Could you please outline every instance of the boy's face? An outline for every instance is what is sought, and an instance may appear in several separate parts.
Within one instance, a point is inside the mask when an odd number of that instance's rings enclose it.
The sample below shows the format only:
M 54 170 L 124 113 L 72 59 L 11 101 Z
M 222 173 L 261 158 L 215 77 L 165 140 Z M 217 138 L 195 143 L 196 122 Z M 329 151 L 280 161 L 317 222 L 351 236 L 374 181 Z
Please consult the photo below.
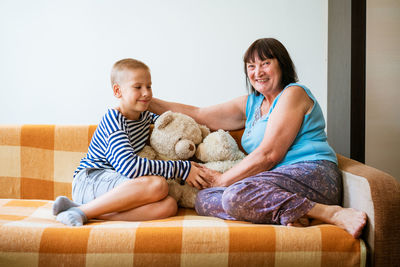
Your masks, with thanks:
M 124 70 L 121 74 L 119 83 L 113 84 L 114 95 L 120 99 L 120 104 L 119 108 L 123 115 L 130 119 L 138 119 L 141 112 L 145 111 L 148 107 L 152 98 L 152 90 L 151 85 L 152 85 L 150 72 L 148 70 L 140 68 L 141 69 L 128 70 Z

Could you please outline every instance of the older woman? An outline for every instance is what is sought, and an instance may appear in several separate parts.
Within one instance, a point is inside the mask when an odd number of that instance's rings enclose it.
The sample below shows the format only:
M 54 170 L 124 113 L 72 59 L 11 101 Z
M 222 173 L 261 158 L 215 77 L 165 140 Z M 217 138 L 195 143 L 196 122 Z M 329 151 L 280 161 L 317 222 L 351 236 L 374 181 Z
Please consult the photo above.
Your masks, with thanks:
M 223 174 L 210 170 L 206 171 L 214 178 L 211 187 L 199 192 L 196 203 L 196 211 L 201 215 L 214 216 L 224 219 L 249 221 L 255 223 L 269 223 L 287 225 L 296 225 L 305 224 L 307 218 L 312 218 L 336 225 L 346 230 L 355 237 L 359 236 L 366 222 L 366 214 L 360 211 L 340 207 L 342 192 L 341 173 L 337 166 L 336 154 L 328 144 L 325 132 L 325 123 L 321 109 L 317 101 L 308 88 L 298 83 L 295 68 L 285 47 L 277 39 L 265 38 L 257 40 L 249 47 L 244 56 L 244 70 L 250 91 L 248 95 L 239 97 L 222 104 L 202 108 L 154 99 L 150 107 L 151 111 L 161 113 L 167 110 L 184 113 L 192 117 L 199 123 L 204 124 L 213 129 L 235 130 L 245 128 L 241 144 L 248 154 L 239 164 Z

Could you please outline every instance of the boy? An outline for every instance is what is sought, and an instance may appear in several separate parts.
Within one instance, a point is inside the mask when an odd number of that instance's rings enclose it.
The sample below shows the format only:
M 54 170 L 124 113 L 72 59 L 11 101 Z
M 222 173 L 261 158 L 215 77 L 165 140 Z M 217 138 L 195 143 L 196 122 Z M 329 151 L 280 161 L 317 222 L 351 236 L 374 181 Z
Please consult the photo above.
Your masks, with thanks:
M 63 196 L 58 197 L 53 205 L 53 214 L 57 216 L 57 220 L 69 226 L 81 226 L 92 218 L 111 220 L 139 221 L 165 218 L 176 214 L 177 208 L 177 203 L 172 197 L 168 196 L 168 185 L 165 178 L 181 178 L 191 185 L 201 189 L 209 186 L 212 177 L 208 177 L 199 165 L 186 161 L 164 161 L 141 158 L 136 154 L 144 147 L 149 136 L 149 127 L 159 116 L 147 111 L 152 98 L 151 77 L 149 67 L 142 62 L 134 59 L 123 59 L 114 64 L 111 74 L 111 81 L 114 94 L 119 100 L 119 105 L 113 109 L 109 109 L 103 117 L 92 138 L 86 157 L 82 159 L 75 173 L 72 188 L 72 201 Z

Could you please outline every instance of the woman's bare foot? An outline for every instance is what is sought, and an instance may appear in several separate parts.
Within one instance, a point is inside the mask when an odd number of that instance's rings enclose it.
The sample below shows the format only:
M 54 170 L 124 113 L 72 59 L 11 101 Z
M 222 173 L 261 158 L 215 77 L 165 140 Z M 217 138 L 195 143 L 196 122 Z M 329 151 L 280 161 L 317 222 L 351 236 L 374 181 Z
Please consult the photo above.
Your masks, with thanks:
M 312 219 L 310 223 L 310 226 L 314 226 L 322 224 L 326 224 L 322 221 L 317 219 Z
M 333 224 L 338 226 L 343 229 L 344 229 L 349 233 L 355 238 L 358 238 L 361 234 L 364 227 L 367 221 L 367 217 L 365 212 L 359 211 L 355 209 L 351 208 L 344 208 L 340 207 L 337 212 L 335 212 L 332 218 L 333 222 Z
M 358 238 L 361 234 L 364 227 L 367 221 L 367 217 L 366 213 L 352 208 L 344 208 L 340 206 L 333 206 L 320 204 L 316 204 L 307 214 L 307 216 L 320 220 L 326 223 L 333 224 L 345 230 L 349 233 L 355 238 Z
M 305 217 L 302 217 L 293 222 L 287 224 L 287 226 L 296 227 L 305 227 L 310 226 L 310 222 L 309 218 Z

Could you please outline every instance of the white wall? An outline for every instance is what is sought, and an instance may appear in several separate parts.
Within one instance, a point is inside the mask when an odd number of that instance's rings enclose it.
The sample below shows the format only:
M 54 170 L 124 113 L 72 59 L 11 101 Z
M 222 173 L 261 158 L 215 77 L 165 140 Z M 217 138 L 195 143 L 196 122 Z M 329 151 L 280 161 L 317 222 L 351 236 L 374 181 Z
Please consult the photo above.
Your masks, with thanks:
M 255 39 L 263 37 L 275 37 L 284 43 L 296 64 L 300 80 L 312 90 L 326 113 L 327 93 L 327 0 L 253 0 L 249 1 L 235 0 L 169 0 L 125 1 L 71 0 L 67 1 L 53 0 L 0 0 L 0 124 L 48 123 L 53 124 L 97 124 L 105 109 L 115 104 L 109 83 L 109 72 L 113 63 L 121 58 L 132 57 L 145 61 L 152 69 L 153 87 L 155 97 L 202 106 L 218 103 L 246 93 L 243 70 L 242 56 L 246 49 Z
M 399 88 L 400 82 L 400 36 L 399 32 L 400 20 L 400 1 L 396 0 L 367 0 L 366 63 L 366 153 L 365 162 L 369 165 L 389 173 L 400 181 L 400 104 L 399 106 L 400 92 Z

